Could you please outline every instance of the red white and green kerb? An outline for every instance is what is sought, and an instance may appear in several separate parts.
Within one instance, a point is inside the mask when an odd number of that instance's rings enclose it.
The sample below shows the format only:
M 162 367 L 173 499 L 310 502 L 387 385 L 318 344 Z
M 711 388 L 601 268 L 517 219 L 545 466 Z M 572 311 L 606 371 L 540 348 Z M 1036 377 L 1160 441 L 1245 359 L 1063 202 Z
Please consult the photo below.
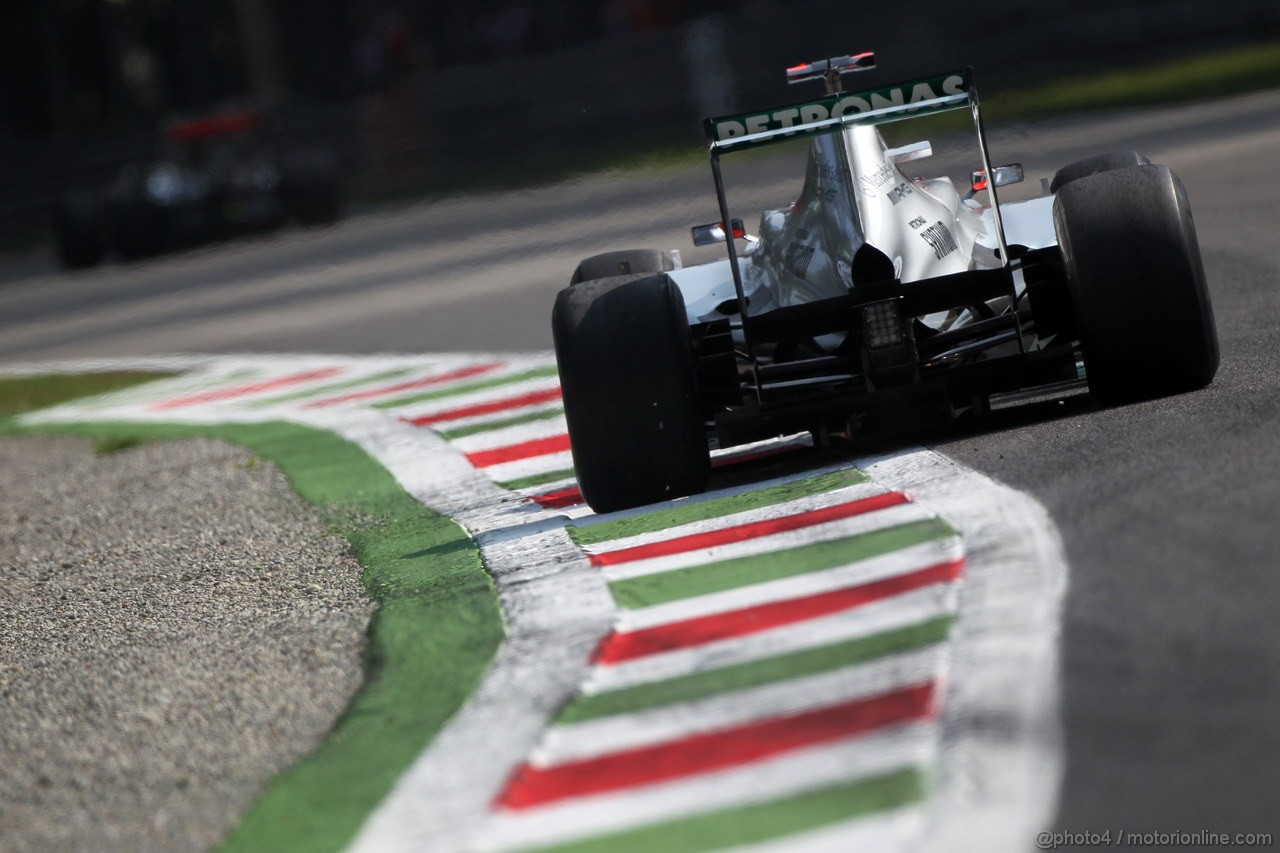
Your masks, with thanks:
M 373 358 L 295 357 L 210 359 L 178 378 L 47 414 L 51 418 L 234 421 L 285 419 L 327 427 L 361 444 L 422 500 L 452 515 L 477 537 L 509 617 L 509 641 L 478 693 L 372 816 L 350 849 L 445 849 L 617 851 L 912 849 L 928 838 L 984 839 L 983 850 L 1018 844 L 1052 804 L 1058 753 L 1042 730 L 1053 725 L 1056 607 L 1061 594 L 1062 554 L 1050 527 L 1014 544 L 987 529 L 1011 519 L 1031 530 L 1044 514 L 1012 493 L 925 451 L 852 465 L 823 463 L 803 436 L 715 453 L 715 467 L 726 470 L 789 453 L 795 473 L 610 516 L 592 515 L 576 489 L 558 380 L 549 355 Z M 1003 759 L 946 721 L 1005 704 L 1026 718 Z M 1023 794 L 985 801 L 965 787 L 965 776 L 1006 774 Z M 566 609 L 564 623 L 602 626 L 537 654 L 542 630 L 555 636 L 557 599 Z M 429 819 L 442 767 L 454 773 L 453 826 Z M 542 677 L 530 707 L 498 708 L 496 695 Z M 1010 825 L 981 835 L 993 815 Z M 985 502 L 999 508 L 985 515 L 972 507 Z M 1023 784 L 1032 769 L 1043 785 Z

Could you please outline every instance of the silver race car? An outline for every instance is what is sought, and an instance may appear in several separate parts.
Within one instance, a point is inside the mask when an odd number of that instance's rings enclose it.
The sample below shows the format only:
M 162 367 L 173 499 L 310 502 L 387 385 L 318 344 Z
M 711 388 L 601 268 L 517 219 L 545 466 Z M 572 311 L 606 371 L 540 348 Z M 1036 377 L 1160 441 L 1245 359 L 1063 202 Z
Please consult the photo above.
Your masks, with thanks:
M 1195 230 L 1183 184 L 1170 170 L 1134 152 L 1105 154 L 1065 166 L 1035 197 L 1001 204 L 997 189 L 1023 181 L 1021 165 L 992 166 L 970 69 L 858 92 L 844 92 L 842 77 L 875 66 L 872 53 L 811 62 L 786 70 L 790 82 L 823 81 L 825 97 L 779 108 L 705 120 L 720 221 L 692 228 L 695 245 L 724 244 L 727 258 L 684 268 L 676 252 L 630 249 L 584 259 L 554 304 L 553 333 L 577 478 L 584 497 L 599 512 L 697 493 L 707 487 L 711 450 L 805 430 L 822 443 L 833 435 L 911 429 L 989 408 L 992 397 L 1082 383 L 1103 403 L 1119 403 L 1204 387 L 1217 373 L 1218 343 Z M 731 215 L 725 176 L 730 154 L 748 170 L 777 169 L 769 151 L 789 145 L 802 153 L 803 183 L 794 203 L 762 211 L 756 235 Z M 944 139 L 956 136 L 953 110 L 971 118 L 963 173 L 953 174 L 962 159 L 938 157 L 932 142 L 903 135 L 917 125 L 941 128 Z

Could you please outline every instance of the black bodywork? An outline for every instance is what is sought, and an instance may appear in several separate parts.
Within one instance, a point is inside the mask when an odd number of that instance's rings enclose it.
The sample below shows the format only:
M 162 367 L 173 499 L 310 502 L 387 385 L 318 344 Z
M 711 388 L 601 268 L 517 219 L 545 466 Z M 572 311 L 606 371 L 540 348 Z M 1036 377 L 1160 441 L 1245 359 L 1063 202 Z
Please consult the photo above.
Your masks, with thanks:
M 849 335 L 839 352 L 782 361 L 754 359 L 749 352 L 734 347 L 728 320 L 691 327 L 704 410 L 720 446 L 729 446 L 797 431 L 824 433 L 889 431 L 947 421 L 966 410 L 985 411 L 991 395 L 1082 380 L 1065 277 L 1056 248 L 1023 252 L 1010 267 L 969 272 L 905 285 L 895 280 L 860 285 L 843 296 L 746 318 L 743 325 L 751 348 L 780 348 L 824 333 L 844 332 Z M 967 307 L 1006 297 L 1014 290 L 1013 270 L 1021 268 L 1027 281 L 1026 293 L 1013 311 L 949 331 L 933 332 L 913 318 L 955 307 Z M 867 341 L 865 312 L 872 307 L 890 305 L 899 330 L 898 343 L 874 348 Z

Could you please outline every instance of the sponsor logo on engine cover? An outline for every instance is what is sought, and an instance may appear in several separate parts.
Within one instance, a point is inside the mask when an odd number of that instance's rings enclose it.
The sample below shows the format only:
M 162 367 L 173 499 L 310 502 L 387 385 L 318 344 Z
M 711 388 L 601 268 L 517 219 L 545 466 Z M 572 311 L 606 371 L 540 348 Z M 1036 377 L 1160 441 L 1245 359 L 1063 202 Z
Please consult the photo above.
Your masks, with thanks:
M 863 193 L 868 196 L 874 196 L 877 190 L 892 181 L 894 174 L 892 169 L 885 164 L 870 174 L 859 176 L 858 181 Z
M 905 196 L 915 193 L 909 182 L 901 182 L 898 186 L 886 193 L 886 197 L 893 205 L 897 205 Z
M 934 250 L 936 258 L 940 260 L 959 248 L 952 233 L 942 221 L 938 221 L 934 224 L 919 232 L 920 237 Z
M 833 118 L 847 117 L 887 108 L 905 107 L 967 92 L 964 75 L 956 73 L 948 75 L 886 88 L 857 93 L 839 94 L 820 100 L 770 111 L 715 119 L 710 121 L 715 140 L 724 140 L 793 127 L 800 131 L 806 126 Z

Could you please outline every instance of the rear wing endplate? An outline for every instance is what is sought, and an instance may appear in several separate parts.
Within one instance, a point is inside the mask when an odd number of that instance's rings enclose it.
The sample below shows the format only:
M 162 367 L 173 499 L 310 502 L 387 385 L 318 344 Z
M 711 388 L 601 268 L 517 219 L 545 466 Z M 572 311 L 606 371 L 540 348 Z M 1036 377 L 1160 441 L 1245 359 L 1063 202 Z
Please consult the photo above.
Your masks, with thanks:
M 710 149 L 714 152 L 743 150 L 802 135 L 817 133 L 851 123 L 887 123 L 926 114 L 968 107 L 972 104 L 971 70 L 964 70 L 860 92 L 840 92 L 823 98 L 766 111 L 710 118 L 704 120 L 704 129 Z

